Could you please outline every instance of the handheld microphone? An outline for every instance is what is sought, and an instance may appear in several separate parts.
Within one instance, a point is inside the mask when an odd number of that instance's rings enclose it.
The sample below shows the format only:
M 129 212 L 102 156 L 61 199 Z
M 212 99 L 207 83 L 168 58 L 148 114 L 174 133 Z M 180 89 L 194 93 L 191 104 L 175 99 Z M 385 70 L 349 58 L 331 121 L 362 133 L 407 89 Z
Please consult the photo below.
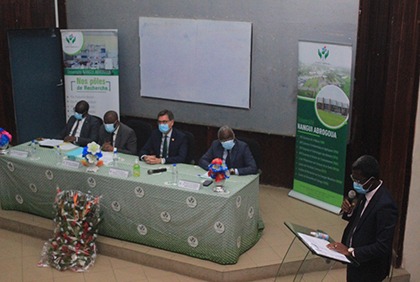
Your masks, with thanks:
M 348 192 L 347 199 L 351 205 L 353 209 L 356 204 L 357 203 L 356 198 L 357 193 L 353 190 L 351 190 Z M 339 213 L 339 215 L 343 214 L 343 210 L 341 209 Z
M 357 193 L 353 190 L 350 190 L 348 193 L 348 200 L 353 206 L 353 201 L 356 197 Z
M 161 168 L 157 169 L 149 169 L 147 172 L 149 175 L 157 173 L 159 173 L 167 171 L 167 168 Z

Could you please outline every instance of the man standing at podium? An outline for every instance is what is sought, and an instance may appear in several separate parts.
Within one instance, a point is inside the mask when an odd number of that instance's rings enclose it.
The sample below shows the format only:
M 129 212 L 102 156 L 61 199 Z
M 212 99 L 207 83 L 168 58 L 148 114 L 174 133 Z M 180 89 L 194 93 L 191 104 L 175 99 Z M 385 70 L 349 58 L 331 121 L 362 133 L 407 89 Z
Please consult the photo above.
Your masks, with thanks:
M 390 194 L 387 190 L 382 180 L 379 179 L 379 166 L 377 160 L 371 156 L 365 155 L 356 160 L 353 164 L 351 177 L 353 181 L 353 188 L 358 193 L 357 202 L 345 198 L 342 204 L 343 219 L 349 221 L 344 231 L 341 243 L 335 243 L 327 244 L 328 248 L 333 249 L 342 254 L 353 257 L 360 265 L 358 267 L 352 264 L 348 264 L 347 269 L 347 281 L 381 281 L 387 277 L 389 273 L 392 256 L 392 247 L 394 232 L 397 220 L 397 208 L 395 203 Z

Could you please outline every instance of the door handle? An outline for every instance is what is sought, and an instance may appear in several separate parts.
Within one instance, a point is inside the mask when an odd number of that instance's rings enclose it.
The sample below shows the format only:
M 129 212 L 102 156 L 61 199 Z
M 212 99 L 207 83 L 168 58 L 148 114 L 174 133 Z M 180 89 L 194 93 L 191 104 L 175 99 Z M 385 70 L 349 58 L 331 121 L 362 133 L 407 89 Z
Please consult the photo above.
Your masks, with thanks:
M 60 81 L 56 86 L 58 87 L 63 86 L 63 79 L 60 79 Z

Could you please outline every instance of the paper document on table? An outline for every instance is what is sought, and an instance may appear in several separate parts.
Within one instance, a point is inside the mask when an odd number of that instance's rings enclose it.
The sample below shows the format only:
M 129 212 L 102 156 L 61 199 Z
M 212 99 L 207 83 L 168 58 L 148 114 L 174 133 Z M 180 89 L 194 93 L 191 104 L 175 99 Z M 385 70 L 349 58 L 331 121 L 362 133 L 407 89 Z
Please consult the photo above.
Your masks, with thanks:
M 307 245 L 314 252 L 319 255 L 340 261 L 350 263 L 346 256 L 333 250 L 328 249 L 327 246 L 330 242 L 326 240 L 318 238 L 308 235 L 302 233 L 298 233 L 298 235 Z
M 53 148 L 57 146 L 58 145 L 62 145 L 64 141 L 63 140 L 53 139 L 44 139 L 38 142 L 40 146 Z
M 60 144 L 60 148 L 65 151 L 69 151 L 80 147 L 78 146 L 68 142 L 63 142 L 65 143 Z

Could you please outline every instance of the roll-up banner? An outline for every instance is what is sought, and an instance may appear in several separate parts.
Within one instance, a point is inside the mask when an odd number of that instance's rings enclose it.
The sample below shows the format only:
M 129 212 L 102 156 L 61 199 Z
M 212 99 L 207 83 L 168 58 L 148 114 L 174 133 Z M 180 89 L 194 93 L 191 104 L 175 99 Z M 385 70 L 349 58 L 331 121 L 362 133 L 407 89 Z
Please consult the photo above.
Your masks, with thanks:
M 350 91 L 352 83 L 352 50 L 351 46 L 338 45 L 334 44 L 299 41 L 299 50 L 296 139 L 295 170 L 293 188 L 289 194 L 290 196 L 320 207 L 335 213 L 339 213 L 343 197 L 346 157 L 346 149 L 350 108 Z
M 90 104 L 89 114 L 103 118 L 104 113 L 109 110 L 115 110 L 119 115 L 119 77 L 118 54 L 118 30 L 61 30 L 63 54 L 64 66 L 65 92 L 66 112 L 67 119 L 74 114 L 74 107 L 78 101 L 85 100 Z

